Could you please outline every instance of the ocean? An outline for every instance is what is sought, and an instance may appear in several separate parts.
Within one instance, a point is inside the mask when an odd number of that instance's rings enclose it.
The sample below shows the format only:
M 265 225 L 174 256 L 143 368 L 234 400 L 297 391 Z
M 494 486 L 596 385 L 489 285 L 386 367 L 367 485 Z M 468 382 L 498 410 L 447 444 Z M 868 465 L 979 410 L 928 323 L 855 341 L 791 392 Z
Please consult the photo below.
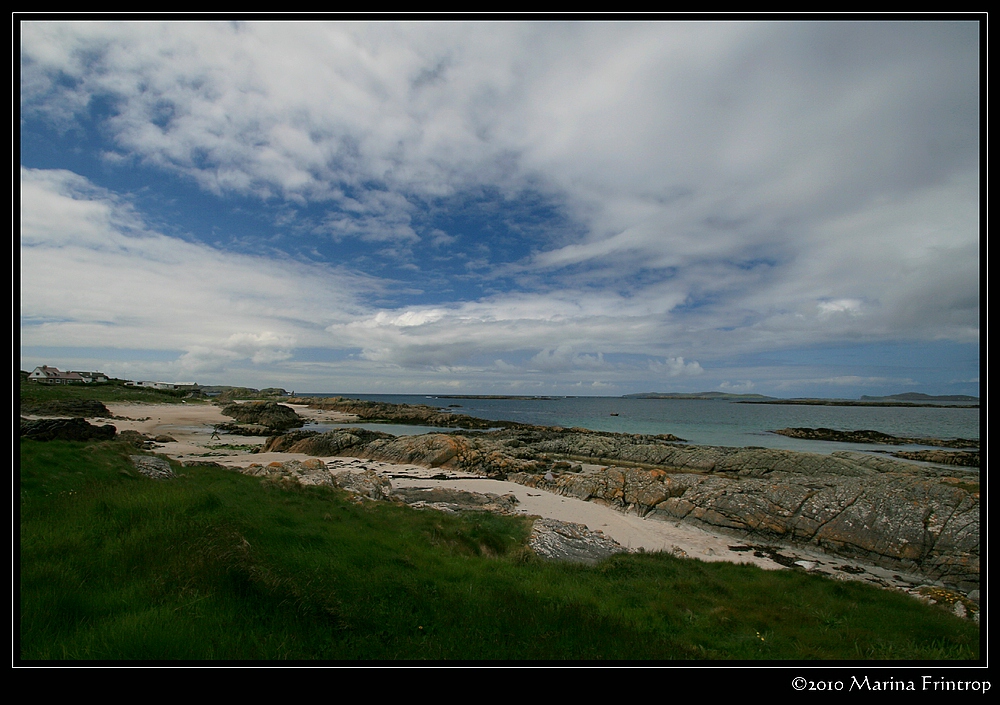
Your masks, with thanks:
M 846 431 L 866 429 L 898 436 L 979 439 L 980 409 L 963 406 L 942 408 L 924 407 L 827 406 L 769 404 L 750 404 L 719 400 L 659 399 L 635 399 L 615 397 L 564 397 L 529 399 L 471 399 L 416 395 L 303 394 L 302 396 L 337 396 L 402 404 L 421 404 L 450 409 L 457 413 L 492 420 L 505 420 L 549 426 L 580 427 L 598 431 L 645 434 L 672 434 L 696 445 L 753 446 L 825 453 L 837 450 L 884 450 L 890 446 L 795 439 L 771 433 L 786 427 L 821 427 Z M 438 428 L 368 424 L 364 427 L 398 435 L 442 431 Z M 896 449 L 918 448 L 922 446 L 891 446 Z M 307 428 L 323 429 L 315 425 Z

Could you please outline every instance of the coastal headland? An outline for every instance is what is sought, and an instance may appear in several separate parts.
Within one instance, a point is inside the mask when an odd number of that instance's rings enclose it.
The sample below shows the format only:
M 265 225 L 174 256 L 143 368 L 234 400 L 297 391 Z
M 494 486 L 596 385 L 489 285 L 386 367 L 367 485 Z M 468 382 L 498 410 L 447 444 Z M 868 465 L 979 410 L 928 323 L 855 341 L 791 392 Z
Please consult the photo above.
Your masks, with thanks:
M 434 408 L 332 398 L 295 398 L 286 403 L 252 402 L 240 405 L 249 414 L 230 407 L 203 403 L 147 405 L 108 404 L 109 420 L 119 433 L 134 433 L 147 447 L 185 464 L 214 463 L 256 474 L 272 474 L 301 482 L 337 484 L 336 475 L 371 473 L 389 482 L 391 492 L 421 503 L 420 492 L 468 492 L 514 497 L 505 510 L 583 526 L 616 542 L 622 550 L 663 550 L 708 561 L 750 562 L 768 568 L 789 567 L 910 590 L 934 583 L 979 598 L 979 470 L 913 462 L 865 453 L 840 451 L 825 455 L 772 449 L 692 446 L 675 437 L 623 434 L 485 421 Z M 324 432 L 293 429 L 300 423 L 350 424 L 364 421 L 418 424 L 464 430 L 399 437 L 353 426 Z M 261 423 L 280 406 L 286 410 L 279 428 Z

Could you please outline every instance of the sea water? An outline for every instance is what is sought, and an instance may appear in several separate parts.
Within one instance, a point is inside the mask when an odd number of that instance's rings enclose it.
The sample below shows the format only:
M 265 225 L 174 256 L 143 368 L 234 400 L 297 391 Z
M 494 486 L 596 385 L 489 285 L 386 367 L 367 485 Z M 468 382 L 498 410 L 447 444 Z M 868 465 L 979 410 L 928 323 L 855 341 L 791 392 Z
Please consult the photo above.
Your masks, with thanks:
M 980 408 L 966 406 L 932 407 L 835 406 L 740 403 L 722 400 L 642 399 L 611 397 L 558 397 L 519 399 L 473 399 L 410 395 L 343 395 L 324 394 L 315 396 L 343 396 L 351 398 L 401 404 L 422 404 L 484 419 L 510 421 L 549 426 L 580 427 L 592 430 L 639 434 L 672 434 L 695 445 L 754 446 L 816 452 L 830 452 L 844 449 L 871 450 L 888 446 L 795 439 L 775 434 L 774 430 L 791 427 L 828 428 L 841 431 L 872 430 L 897 436 L 915 437 L 980 439 Z M 397 435 L 441 431 L 437 428 L 376 424 L 364 424 L 366 428 L 393 433 Z M 898 450 L 910 446 L 893 446 Z

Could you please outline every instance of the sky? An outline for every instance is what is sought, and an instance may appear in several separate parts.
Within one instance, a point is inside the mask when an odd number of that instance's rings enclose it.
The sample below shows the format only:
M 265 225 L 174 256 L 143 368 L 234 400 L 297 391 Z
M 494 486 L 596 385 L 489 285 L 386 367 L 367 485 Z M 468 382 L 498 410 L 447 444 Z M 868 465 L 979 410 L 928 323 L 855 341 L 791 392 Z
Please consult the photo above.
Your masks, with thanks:
M 980 24 L 959 17 L 954 21 L 322 22 L 20 22 L 20 366 L 99 371 L 123 379 L 271 387 L 317 393 L 594 395 L 709 391 L 848 398 L 909 392 L 980 395 Z

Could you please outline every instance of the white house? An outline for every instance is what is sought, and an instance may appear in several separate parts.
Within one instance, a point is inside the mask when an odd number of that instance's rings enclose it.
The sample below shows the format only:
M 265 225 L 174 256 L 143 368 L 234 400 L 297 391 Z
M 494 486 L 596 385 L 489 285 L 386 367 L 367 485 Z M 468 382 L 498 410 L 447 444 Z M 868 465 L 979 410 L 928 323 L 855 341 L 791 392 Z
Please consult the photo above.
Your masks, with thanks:
M 41 366 L 34 369 L 29 375 L 29 380 L 50 383 L 67 383 L 74 382 L 87 383 L 94 380 L 86 378 L 77 372 L 63 372 L 54 367 L 46 366 Z

